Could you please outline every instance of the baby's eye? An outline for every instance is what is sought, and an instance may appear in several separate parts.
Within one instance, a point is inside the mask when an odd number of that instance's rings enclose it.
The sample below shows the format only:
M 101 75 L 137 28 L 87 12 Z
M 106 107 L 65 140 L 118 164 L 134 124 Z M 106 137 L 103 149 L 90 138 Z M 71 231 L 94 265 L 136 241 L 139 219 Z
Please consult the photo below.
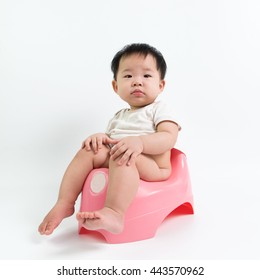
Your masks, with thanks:
M 131 78 L 132 76 L 128 74 L 129 75 L 125 75 L 124 78 Z
M 152 77 L 150 74 L 145 74 L 144 77 L 147 78 Z

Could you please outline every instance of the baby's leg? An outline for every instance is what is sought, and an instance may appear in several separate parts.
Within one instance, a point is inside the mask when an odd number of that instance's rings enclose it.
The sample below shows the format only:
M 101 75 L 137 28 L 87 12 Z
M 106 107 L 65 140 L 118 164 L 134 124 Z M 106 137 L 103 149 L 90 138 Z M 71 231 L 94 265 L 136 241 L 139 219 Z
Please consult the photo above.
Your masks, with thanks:
M 139 182 L 139 176 L 138 171 L 135 164 L 128 166 L 124 165 L 120 166 L 115 161 L 111 160 L 109 162 L 109 182 L 105 204 L 104 208 L 100 210 L 93 212 L 81 212 L 77 214 L 77 218 L 82 224 L 82 226 L 90 230 L 103 229 L 113 233 L 119 233 L 123 230 L 124 222 L 124 215 L 129 206 L 136 194 L 138 188 Z
M 74 205 L 76 200 L 82 189 L 83 184 L 86 178 L 89 173 L 93 168 L 104 167 L 108 167 L 109 155 L 109 149 L 105 146 L 96 154 L 94 154 L 92 150 L 88 151 L 85 149 L 81 149 L 76 155 L 68 167 L 63 177 L 60 188 L 58 199 L 54 206 L 46 216 L 43 221 L 39 226 L 38 231 L 42 234 L 48 235 L 52 233 L 54 229 L 58 226 L 63 219 L 70 216 L 74 213 Z
M 139 155 L 135 163 L 129 166 L 126 165 L 120 166 L 114 161 L 110 159 L 109 166 L 109 184 L 105 203 L 105 207 L 100 210 L 92 212 L 81 212 L 77 214 L 77 218 L 84 228 L 91 230 L 104 229 L 114 234 L 122 232 L 124 225 L 124 215 L 134 198 L 138 189 L 139 183 L 139 175 L 145 176 L 145 180 L 154 181 L 165 180 L 168 175 L 169 177 L 170 171 L 165 168 L 160 168 L 154 159 L 145 155 Z

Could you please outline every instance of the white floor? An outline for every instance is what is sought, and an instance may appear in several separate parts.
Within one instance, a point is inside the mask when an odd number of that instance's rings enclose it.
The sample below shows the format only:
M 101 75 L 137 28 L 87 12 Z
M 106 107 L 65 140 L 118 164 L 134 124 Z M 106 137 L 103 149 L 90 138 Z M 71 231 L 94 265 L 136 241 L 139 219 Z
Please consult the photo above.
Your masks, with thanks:
M 2 158 L 1 173 L 1 195 L 0 199 L 1 211 L 1 218 L 0 259 L 7 259 L 111 259 L 232 259 L 260 259 L 260 229 L 259 214 L 260 182 L 258 174 L 257 159 L 251 154 L 244 154 L 241 158 L 226 154 L 222 162 L 215 152 L 216 161 L 208 161 L 211 155 L 197 153 L 191 150 L 188 157 L 195 202 L 195 215 L 175 216 L 166 219 L 153 239 L 133 243 L 112 245 L 94 235 L 88 236 L 78 236 L 77 231 L 77 223 L 74 216 L 65 220 L 52 236 L 47 237 L 38 235 L 37 228 L 39 223 L 56 198 L 59 177 L 63 171 L 59 160 L 52 159 L 48 164 L 48 158 L 44 156 L 37 162 L 32 154 L 14 150 L 11 157 L 5 152 L 6 157 Z

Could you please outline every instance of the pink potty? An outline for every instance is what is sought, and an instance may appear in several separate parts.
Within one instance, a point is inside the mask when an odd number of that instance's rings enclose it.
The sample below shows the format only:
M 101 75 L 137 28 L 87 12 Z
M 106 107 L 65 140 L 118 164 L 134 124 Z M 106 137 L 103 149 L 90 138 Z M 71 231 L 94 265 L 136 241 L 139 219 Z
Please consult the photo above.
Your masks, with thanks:
M 104 230 L 98 230 L 105 238 L 108 243 L 122 243 L 142 240 L 154 237 L 157 229 L 164 219 L 177 208 L 182 209 L 182 213 L 193 214 L 193 197 L 191 187 L 189 174 L 185 155 L 180 151 L 176 149 L 172 149 L 171 154 L 171 159 L 173 171 L 169 179 L 165 181 L 155 182 L 149 182 L 140 180 L 140 185 L 136 197 L 127 211 L 125 218 L 125 224 L 123 232 L 119 234 L 113 234 Z M 104 206 L 108 182 L 108 169 L 104 168 L 92 170 L 87 179 L 83 187 L 80 211 L 92 211 L 100 209 Z M 79 224 L 79 234 L 86 234 L 90 231 L 86 229 Z

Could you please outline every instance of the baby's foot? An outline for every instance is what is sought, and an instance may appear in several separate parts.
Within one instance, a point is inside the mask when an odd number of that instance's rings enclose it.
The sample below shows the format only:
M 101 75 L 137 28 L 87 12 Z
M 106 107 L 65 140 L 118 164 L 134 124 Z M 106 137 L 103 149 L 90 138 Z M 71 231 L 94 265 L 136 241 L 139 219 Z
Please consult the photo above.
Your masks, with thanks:
M 102 209 L 97 211 L 91 212 L 79 212 L 76 217 L 83 227 L 89 230 L 94 230 L 103 229 L 108 231 L 114 234 L 118 234 L 122 232 L 124 224 L 123 219 L 123 215 L 110 208 L 106 207 Z
M 38 229 L 39 233 L 43 235 L 50 235 L 54 230 L 61 222 L 63 219 L 67 217 L 72 215 L 74 212 L 74 206 L 71 206 L 73 205 L 62 202 L 57 202 L 53 208 L 51 210 L 46 216 L 43 221 L 40 225 Z

